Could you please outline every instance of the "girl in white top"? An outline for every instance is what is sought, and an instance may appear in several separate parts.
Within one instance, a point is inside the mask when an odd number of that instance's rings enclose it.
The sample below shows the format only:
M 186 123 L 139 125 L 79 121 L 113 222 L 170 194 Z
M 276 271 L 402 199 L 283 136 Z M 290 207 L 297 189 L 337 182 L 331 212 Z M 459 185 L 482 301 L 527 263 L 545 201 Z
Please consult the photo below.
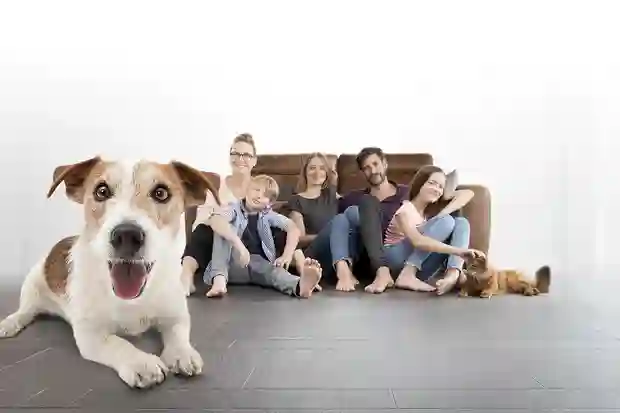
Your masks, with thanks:
M 467 219 L 463 217 L 454 218 L 449 214 L 462 208 L 473 198 L 474 194 L 471 190 L 457 190 L 452 199 L 442 210 L 435 214 L 430 211 L 443 194 L 446 178 L 442 170 L 435 166 L 428 165 L 421 168 L 412 180 L 409 199 L 404 201 L 393 217 L 385 233 L 383 244 L 386 258 L 391 268 L 401 270 L 394 284 L 398 288 L 419 291 L 436 291 L 440 296 L 452 289 L 460 278 L 465 258 L 474 258 L 485 255 L 480 251 L 469 248 L 470 227 Z M 427 276 L 437 271 L 447 259 L 446 270 L 442 278 L 438 280 L 435 287 L 425 282 Z M 428 271 L 424 280 L 419 278 L 423 262 Z
M 182 281 L 188 295 L 195 291 L 194 276 L 198 271 L 203 272 L 211 260 L 213 237 L 213 232 L 207 223 L 214 211 L 218 207 L 213 196 L 209 193 L 204 204 L 198 207 L 196 218 L 192 227 L 192 234 L 183 254 L 182 263 Z M 229 154 L 229 162 L 231 170 L 231 174 L 223 177 L 220 181 L 220 186 L 218 192 L 222 206 L 242 198 L 245 194 L 251 178 L 251 172 L 256 163 L 256 149 L 254 141 L 250 134 L 240 134 L 233 140 Z

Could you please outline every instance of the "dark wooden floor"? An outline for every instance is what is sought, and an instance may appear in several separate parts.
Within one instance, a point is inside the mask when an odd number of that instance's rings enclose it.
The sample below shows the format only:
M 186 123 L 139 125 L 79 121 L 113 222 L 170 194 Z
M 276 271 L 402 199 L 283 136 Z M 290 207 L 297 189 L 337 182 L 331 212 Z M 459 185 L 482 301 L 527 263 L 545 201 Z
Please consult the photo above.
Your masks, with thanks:
M 59 320 L 40 320 L 16 338 L 0 341 L 0 410 L 28 412 L 109 411 L 127 412 L 142 409 L 243 412 L 287 412 L 361 411 L 377 413 L 392 411 L 427 412 L 485 411 L 493 413 L 527 411 L 593 411 L 620 408 L 620 324 L 595 314 L 593 309 L 556 295 L 541 297 L 498 297 L 491 300 L 428 297 L 394 290 L 380 297 L 359 293 L 348 295 L 325 291 L 308 300 L 294 300 L 265 289 L 232 287 L 229 297 L 218 301 L 190 298 L 193 321 L 193 340 L 206 361 L 205 375 L 188 381 L 170 376 L 161 387 L 146 391 L 129 390 L 110 369 L 82 360 L 73 343 L 69 327 Z M 0 314 L 5 315 L 17 304 L 17 288 L 4 289 L 0 294 Z M 160 345 L 153 336 L 136 341 L 141 348 L 156 350 Z

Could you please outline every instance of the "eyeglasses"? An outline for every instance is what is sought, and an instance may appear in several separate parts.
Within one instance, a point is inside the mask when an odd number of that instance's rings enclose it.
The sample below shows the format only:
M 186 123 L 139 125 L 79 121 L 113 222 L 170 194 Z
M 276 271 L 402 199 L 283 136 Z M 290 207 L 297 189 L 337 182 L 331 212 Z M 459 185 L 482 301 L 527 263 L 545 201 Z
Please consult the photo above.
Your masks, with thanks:
M 241 153 L 233 151 L 229 153 L 232 158 L 243 159 L 244 161 L 248 161 L 254 158 L 254 155 L 249 153 Z

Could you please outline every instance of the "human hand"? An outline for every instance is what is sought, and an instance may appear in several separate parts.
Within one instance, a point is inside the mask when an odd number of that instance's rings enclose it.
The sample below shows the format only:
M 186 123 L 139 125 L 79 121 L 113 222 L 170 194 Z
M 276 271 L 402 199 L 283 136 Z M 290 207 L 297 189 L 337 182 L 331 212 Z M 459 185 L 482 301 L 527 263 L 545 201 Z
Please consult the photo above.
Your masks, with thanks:
M 274 263 L 275 266 L 285 268 L 283 269 L 288 269 L 289 266 L 292 260 L 292 255 L 290 254 L 283 254 L 283 255 L 276 259 Z
M 238 247 L 237 245 L 238 258 L 238 262 L 240 266 L 245 268 L 249 265 L 250 259 L 250 254 L 247 248 L 243 245 L 239 245 Z
M 486 258 L 485 254 L 481 251 L 474 249 L 462 249 L 458 255 L 461 257 L 465 259 L 469 259 Z

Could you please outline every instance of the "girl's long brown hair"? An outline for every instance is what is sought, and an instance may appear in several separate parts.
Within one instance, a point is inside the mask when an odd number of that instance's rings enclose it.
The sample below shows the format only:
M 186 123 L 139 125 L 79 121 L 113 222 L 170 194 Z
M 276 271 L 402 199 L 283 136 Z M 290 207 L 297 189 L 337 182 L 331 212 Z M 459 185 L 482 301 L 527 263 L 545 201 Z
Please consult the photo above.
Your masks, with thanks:
M 412 179 L 409 185 L 409 193 L 408 198 L 411 202 L 418 194 L 423 186 L 428 180 L 432 174 L 439 172 L 445 175 L 445 172 L 439 167 L 432 165 L 425 165 L 418 170 Z M 437 214 L 441 209 L 441 198 L 436 202 L 428 205 L 424 214 L 428 217 L 431 217 Z
M 305 160 L 301 168 L 299 175 L 296 191 L 298 193 L 306 191 L 308 186 L 307 177 L 307 169 L 309 164 L 311 160 L 315 158 L 319 158 L 324 166 L 326 170 L 327 176 L 322 188 L 335 187 L 337 184 L 337 175 L 335 171 L 334 171 L 325 154 L 318 152 L 314 152 L 309 155 Z

